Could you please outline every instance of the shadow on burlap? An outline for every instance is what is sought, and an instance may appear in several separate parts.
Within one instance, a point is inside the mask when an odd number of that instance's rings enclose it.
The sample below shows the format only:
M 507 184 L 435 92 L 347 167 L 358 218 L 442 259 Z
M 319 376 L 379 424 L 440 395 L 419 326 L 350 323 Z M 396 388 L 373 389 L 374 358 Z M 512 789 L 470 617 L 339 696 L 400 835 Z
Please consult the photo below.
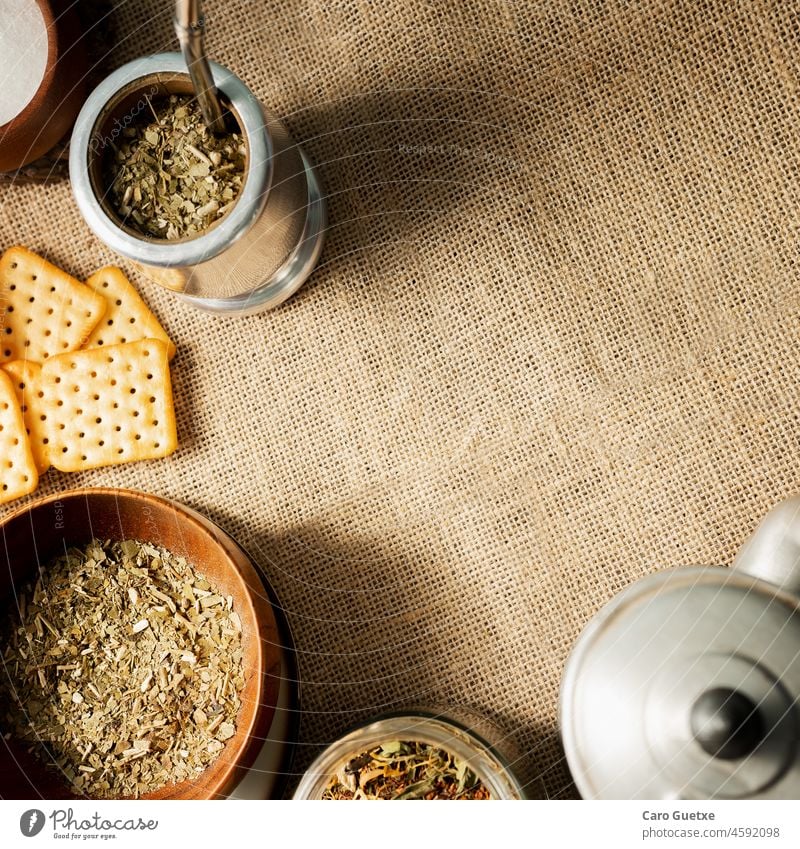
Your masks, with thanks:
M 170 460 L 71 476 L 49 473 L 39 493 L 84 484 L 134 486 L 176 498 L 209 513 L 256 555 L 285 605 L 298 644 L 304 708 L 298 770 L 323 746 L 358 720 L 411 702 L 465 705 L 490 717 L 522 754 L 517 766 L 533 797 L 573 796 L 555 726 L 558 683 L 570 647 L 587 620 L 622 587 L 649 571 L 686 564 L 726 564 L 769 506 L 800 488 L 797 344 L 799 18 L 785 5 L 678 2 L 593 2 L 265 3 L 207 0 L 211 51 L 278 113 L 317 163 L 330 195 L 331 229 L 319 271 L 297 297 L 276 312 L 239 321 L 199 315 L 137 278 L 180 348 L 174 368 L 182 447 Z M 66 186 L 2 189 L 0 232 L 3 246 L 20 240 L 79 275 L 113 259 L 82 224 Z M 144 53 L 173 48 L 169 2 L 117 3 L 114 65 Z

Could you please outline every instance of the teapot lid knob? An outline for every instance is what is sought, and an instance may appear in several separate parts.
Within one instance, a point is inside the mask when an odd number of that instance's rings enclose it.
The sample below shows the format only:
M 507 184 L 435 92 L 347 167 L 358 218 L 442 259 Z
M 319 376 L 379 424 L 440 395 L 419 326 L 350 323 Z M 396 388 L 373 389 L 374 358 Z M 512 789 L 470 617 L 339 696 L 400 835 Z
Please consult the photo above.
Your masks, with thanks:
M 744 758 L 753 752 L 762 741 L 765 735 L 763 719 L 756 704 L 747 696 L 736 690 L 722 687 L 705 690 L 696 700 L 691 709 L 690 720 L 693 737 L 707 753 L 720 759 L 729 760 Z

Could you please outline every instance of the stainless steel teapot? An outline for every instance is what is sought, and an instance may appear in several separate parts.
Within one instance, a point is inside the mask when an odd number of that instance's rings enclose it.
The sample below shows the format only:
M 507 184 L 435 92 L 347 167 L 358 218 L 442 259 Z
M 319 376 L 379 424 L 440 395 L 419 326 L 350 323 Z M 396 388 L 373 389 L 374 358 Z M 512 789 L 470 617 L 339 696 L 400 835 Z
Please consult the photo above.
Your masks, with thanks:
M 775 506 L 740 551 L 731 569 L 713 567 L 672 569 L 649 575 L 623 590 L 592 619 L 580 636 L 568 660 L 562 681 L 558 719 L 567 760 L 578 789 L 584 798 L 617 799 L 800 798 L 800 499 L 799 495 Z

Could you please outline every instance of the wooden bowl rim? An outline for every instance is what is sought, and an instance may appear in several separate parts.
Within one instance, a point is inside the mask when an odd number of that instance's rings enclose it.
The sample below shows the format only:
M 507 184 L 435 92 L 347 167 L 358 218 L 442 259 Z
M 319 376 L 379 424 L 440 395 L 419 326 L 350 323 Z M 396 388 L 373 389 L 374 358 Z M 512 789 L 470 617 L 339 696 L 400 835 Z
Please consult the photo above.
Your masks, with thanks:
M 255 732 L 261 726 L 269 727 L 274 716 L 276 704 L 262 704 L 265 691 L 264 677 L 266 662 L 264 646 L 257 628 L 254 637 L 257 645 L 258 673 L 253 676 L 253 708 L 246 729 L 237 724 L 237 735 L 227 742 L 221 753 L 196 779 L 167 785 L 140 798 L 145 799 L 215 798 L 229 782 L 237 771 L 248 764 L 241 764 L 252 746 Z M 191 524 L 210 542 L 217 554 L 223 557 L 227 567 L 239 575 L 245 586 L 255 620 L 260 620 L 261 611 L 267 610 L 274 620 L 271 603 L 266 593 L 262 596 L 252 594 L 251 583 L 263 584 L 248 555 L 229 534 L 209 519 L 205 520 L 222 534 L 232 540 L 244 556 L 241 564 L 236 561 L 207 525 L 192 513 L 193 509 L 167 498 L 138 490 L 113 487 L 82 487 L 40 497 L 13 510 L 0 521 L 0 534 L 4 534 L 8 524 L 47 505 L 71 499 L 105 496 L 129 498 L 145 503 L 151 503 L 174 511 L 183 521 Z M 205 791 L 201 797 L 197 795 L 198 787 Z M 231 750 L 231 744 L 236 741 L 235 750 Z

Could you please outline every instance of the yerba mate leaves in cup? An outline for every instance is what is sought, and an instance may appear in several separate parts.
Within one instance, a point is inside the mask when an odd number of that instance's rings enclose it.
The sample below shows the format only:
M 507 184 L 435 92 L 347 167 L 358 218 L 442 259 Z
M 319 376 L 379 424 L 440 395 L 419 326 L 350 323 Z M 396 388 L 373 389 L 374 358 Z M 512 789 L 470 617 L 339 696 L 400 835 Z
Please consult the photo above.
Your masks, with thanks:
M 112 206 L 122 223 L 145 236 L 174 240 L 198 235 L 222 217 L 233 205 L 242 187 L 247 149 L 241 134 L 236 131 L 214 135 L 205 124 L 197 100 L 188 96 L 171 96 L 153 100 L 146 96 L 149 109 L 130 126 L 124 128 L 107 156 L 105 174 Z

